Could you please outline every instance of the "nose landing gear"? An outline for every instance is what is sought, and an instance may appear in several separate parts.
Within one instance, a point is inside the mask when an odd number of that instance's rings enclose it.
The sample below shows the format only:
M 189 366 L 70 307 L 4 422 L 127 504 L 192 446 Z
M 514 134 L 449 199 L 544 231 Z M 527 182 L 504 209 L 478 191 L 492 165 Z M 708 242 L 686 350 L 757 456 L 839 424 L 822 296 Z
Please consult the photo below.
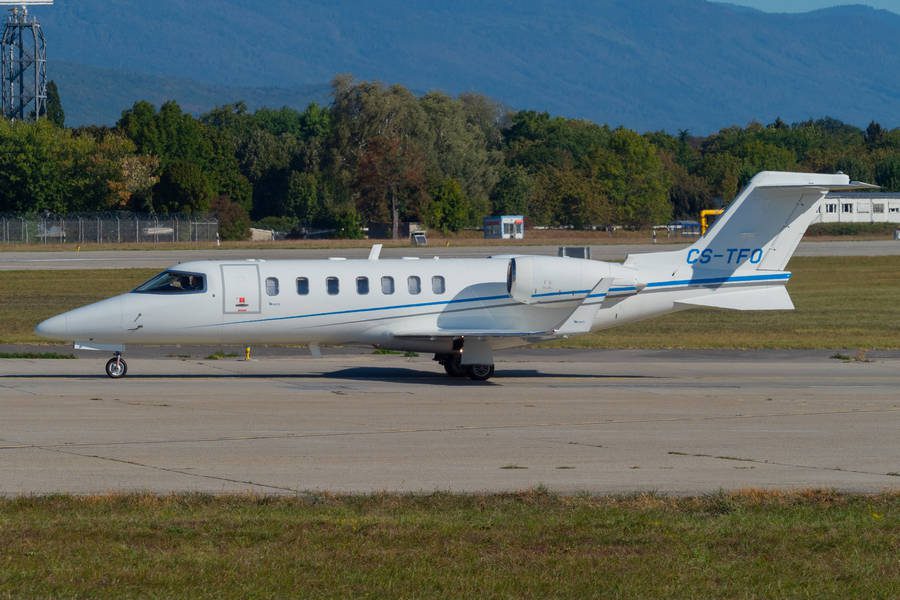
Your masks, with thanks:
M 111 379 L 116 379 L 124 377 L 127 373 L 127 364 L 121 355 L 121 352 L 116 352 L 114 357 L 107 362 L 105 367 L 106 373 Z

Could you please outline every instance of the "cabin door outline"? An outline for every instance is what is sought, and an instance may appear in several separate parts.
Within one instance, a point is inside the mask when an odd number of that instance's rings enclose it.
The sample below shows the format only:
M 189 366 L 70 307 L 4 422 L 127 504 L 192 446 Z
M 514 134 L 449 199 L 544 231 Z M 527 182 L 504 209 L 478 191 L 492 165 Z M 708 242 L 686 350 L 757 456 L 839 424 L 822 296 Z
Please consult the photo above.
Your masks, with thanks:
M 261 310 L 261 295 L 258 265 L 253 264 L 241 265 L 221 265 L 223 288 L 223 314 L 259 314 Z

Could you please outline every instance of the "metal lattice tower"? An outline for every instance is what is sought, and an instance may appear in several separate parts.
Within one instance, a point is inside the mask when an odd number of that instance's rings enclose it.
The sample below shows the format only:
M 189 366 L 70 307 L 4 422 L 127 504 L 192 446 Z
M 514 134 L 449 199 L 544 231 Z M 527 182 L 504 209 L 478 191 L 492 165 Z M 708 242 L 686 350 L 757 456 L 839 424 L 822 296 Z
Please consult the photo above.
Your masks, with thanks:
M 46 44 L 42 29 L 36 18 L 28 14 L 28 5 L 52 5 L 54 0 L 0 0 L 0 6 L 11 6 L 2 34 L 2 75 L 0 79 L 2 86 L 2 114 L 5 118 L 13 120 L 33 120 L 46 114 L 46 87 L 47 83 L 46 70 Z

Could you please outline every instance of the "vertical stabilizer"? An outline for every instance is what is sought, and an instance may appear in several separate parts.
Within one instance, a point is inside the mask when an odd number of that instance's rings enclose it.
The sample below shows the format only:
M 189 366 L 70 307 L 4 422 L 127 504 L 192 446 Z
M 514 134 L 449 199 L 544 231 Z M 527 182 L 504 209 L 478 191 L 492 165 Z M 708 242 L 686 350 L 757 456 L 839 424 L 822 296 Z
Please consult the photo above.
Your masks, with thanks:
M 773 172 L 762 172 L 754 177 L 707 233 L 686 250 L 672 252 L 630 256 L 626 264 L 634 267 L 675 269 L 673 276 L 701 277 L 757 271 L 783 271 L 815 215 L 820 202 L 829 191 L 869 189 L 877 187 L 865 183 L 853 182 L 844 174 L 820 174 Z

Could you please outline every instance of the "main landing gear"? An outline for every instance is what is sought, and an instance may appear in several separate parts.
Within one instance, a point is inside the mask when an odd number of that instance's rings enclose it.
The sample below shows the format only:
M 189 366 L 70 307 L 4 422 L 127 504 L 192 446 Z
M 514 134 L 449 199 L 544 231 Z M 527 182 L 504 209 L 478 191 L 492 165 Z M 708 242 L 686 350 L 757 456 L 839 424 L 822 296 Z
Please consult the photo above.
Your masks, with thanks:
M 465 365 L 461 364 L 461 355 L 457 354 L 436 354 L 434 360 L 440 363 L 444 368 L 447 374 L 451 377 L 461 378 L 466 376 L 475 381 L 485 381 L 491 378 L 494 374 L 494 365 Z
M 121 352 L 116 352 L 114 357 L 107 362 L 105 369 L 108 376 L 113 379 L 118 379 L 124 377 L 127 373 L 127 364 L 121 355 Z

